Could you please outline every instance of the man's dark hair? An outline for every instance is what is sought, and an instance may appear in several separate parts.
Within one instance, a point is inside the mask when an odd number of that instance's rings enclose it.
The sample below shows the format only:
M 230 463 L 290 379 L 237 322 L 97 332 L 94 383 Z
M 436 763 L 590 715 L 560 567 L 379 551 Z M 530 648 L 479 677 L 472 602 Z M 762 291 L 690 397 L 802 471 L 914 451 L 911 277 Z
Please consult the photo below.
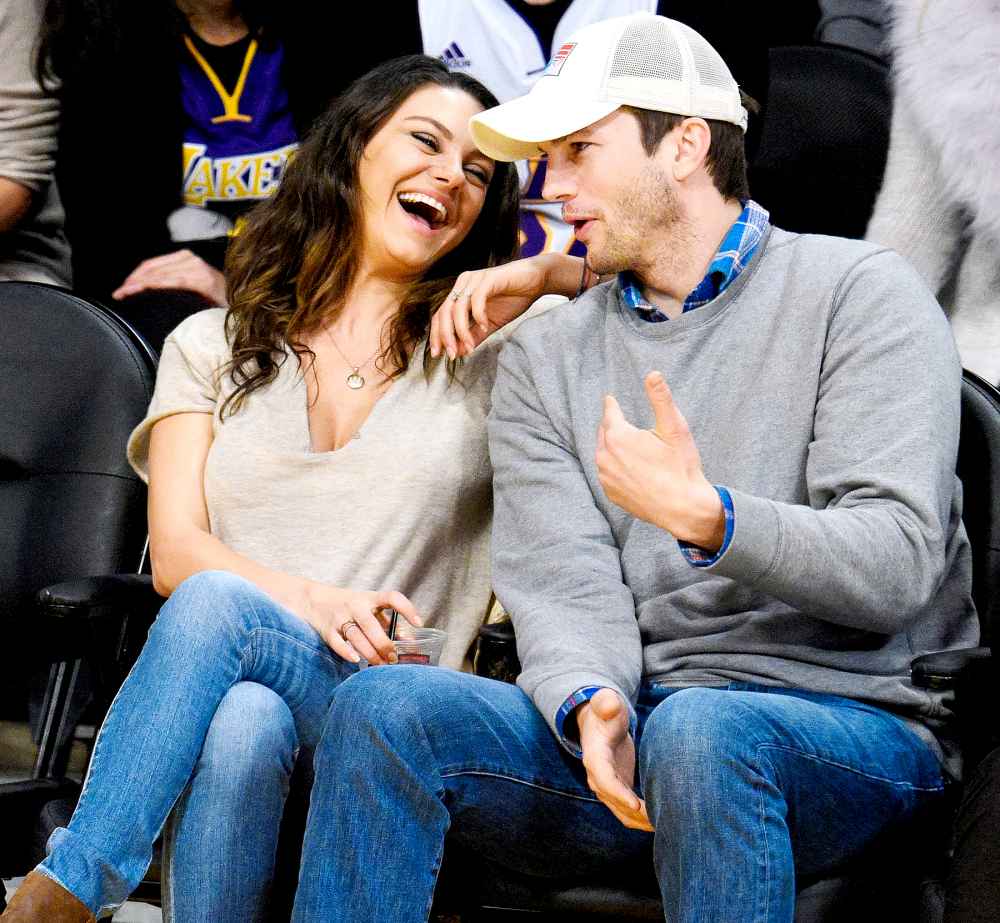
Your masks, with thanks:
M 745 152 L 744 133 L 740 127 L 731 123 L 712 119 L 705 119 L 711 130 L 711 140 L 706 159 L 706 167 L 713 180 L 714 185 L 724 198 L 743 201 L 750 197 Z M 648 157 L 654 154 L 665 136 L 682 122 L 687 116 L 627 106 L 622 108 L 638 120 L 642 145 Z M 745 106 L 753 113 L 760 108 L 751 98 L 741 94 Z

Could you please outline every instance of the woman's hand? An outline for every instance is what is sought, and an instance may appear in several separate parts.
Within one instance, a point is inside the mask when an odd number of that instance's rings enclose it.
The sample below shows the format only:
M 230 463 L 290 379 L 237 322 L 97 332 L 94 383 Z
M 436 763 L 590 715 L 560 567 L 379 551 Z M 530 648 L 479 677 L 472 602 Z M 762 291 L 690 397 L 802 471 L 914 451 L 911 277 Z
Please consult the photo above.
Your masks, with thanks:
M 149 451 L 149 507 L 150 545 L 154 585 L 161 595 L 167 596 L 190 575 L 207 570 L 226 570 L 250 581 L 317 631 L 325 643 L 346 661 L 356 663 L 361 656 L 376 665 L 395 661 L 395 648 L 386 633 L 388 614 L 380 614 L 385 607 L 395 608 L 411 625 L 422 626 L 422 618 L 414 606 L 401 592 L 364 592 L 341 588 L 270 569 L 232 550 L 211 532 L 204 491 L 204 468 L 213 439 L 213 417 L 210 413 L 191 412 L 169 415 L 151 427 Z
M 561 294 L 571 297 L 577 292 L 583 268 L 581 259 L 563 254 L 550 253 L 513 261 L 502 266 L 461 273 L 449 294 L 432 319 L 429 338 L 432 357 L 438 357 L 443 350 L 452 359 L 468 355 L 491 334 L 522 314 L 543 294 Z
M 185 249 L 142 261 L 113 293 L 112 297 L 119 300 L 148 289 L 180 289 L 192 291 L 202 296 L 217 306 L 226 306 L 226 293 L 224 275 L 189 250 Z
M 395 647 L 386 632 L 389 616 L 383 610 L 393 608 L 413 626 L 422 626 L 422 619 L 413 604 L 401 593 L 394 591 L 366 592 L 335 587 L 311 581 L 307 584 L 304 604 L 299 610 L 304 620 L 314 628 L 330 648 L 345 660 L 356 664 L 361 657 L 373 665 L 397 662 Z

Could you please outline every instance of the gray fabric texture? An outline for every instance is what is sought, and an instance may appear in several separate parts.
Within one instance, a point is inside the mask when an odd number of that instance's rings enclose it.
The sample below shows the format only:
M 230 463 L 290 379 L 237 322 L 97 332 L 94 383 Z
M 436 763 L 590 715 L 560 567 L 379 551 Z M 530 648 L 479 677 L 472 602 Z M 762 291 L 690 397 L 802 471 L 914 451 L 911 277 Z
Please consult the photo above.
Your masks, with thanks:
M 917 653 L 975 644 L 979 629 L 970 595 L 971 561 L 956 471 L 961 368 L 947 322 L 925 284 L 898 255 L 867 243 L 772 230 L 740 277 L 717 300 L 663 324 L 646 324 L 624 306 L 617 282 L 606 283 L 522 326 L 501 355 L 489 425 L 494 484 L 493 570 L 497 596 L 514 620 L 523 670 L 519 682 L 553 726 L 557 710 L 570 693 L 585 685 L 611 686 L 633 702 L 641 679 L 677 685 L 715 685 L 744 680 L 864 699 L 900 713 L 937 750 L 933 728 L 952 752 L 941 722 L 949 715 L 941 697 L 911 686 L 908 665 Z M 686 562 L 672 536 L 609 503 L 599 482 L 594 460 L 603 396 L 612 393 L 634 426 L 653 425 L 642 381 L 649 371 L 661 370 L 693 432 L 708 479 L 731 490 L 736 512 L 732 545 L 713 567 L 698 570 Z
M 33 191 L 34 197 L 29 211 L 14 229 L 0 236 L 0 279 L 41 281 L 69 285 L 71 280 L 69 245 L 63 232 L 64 212 L 53 177 L 57 144 L 59 106 L 55 98 L 44 93 L 34 77 L 34 47 L 39 29 L 42 5 L 40 0 L 10 0 L 0 5 L 0 175 Z
M 884 57 L 886 53 L 885 31 L 889 14 L 888 0 L 819 0 L 820 20 L 816 28 L 817 41 L 853 48 L 876 57 Z

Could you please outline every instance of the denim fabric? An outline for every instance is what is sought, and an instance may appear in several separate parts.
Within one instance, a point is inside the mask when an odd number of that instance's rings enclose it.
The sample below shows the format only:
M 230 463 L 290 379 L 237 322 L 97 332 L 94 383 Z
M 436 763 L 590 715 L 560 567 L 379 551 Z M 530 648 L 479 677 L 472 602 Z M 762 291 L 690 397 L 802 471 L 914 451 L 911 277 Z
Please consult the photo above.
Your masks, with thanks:
M 165 923 L 264 923 L 269 917 L 280 830 L 298 746 L 293 715 L 281 697 L 265 686 L 242 681 L 227 691 L 212 720 L 191 780 L 175 807 L 165 828 L 162 870 L 163 915 Z
M 219 705 L 236 684 L 248 680 L 275 691 L 289 709 L 300 746 L 313 747 L 335 690 L 341 681 L 357 670 L 331 652 L 311 627 L 245 580 L 225 572 L 204 572 L 188 579 L 176 589 L 162 609 L 139 658 L 113 704 L 97 739 L 81 798 L 69 826 L 55 831 L 49 841 L 49 854 L 38 869 L 58 881 L 95 912 L 119 905 L 140 881 L 151 860 L 152 847 L 175 803 L 186 788 Z M 247 831 L 253 831 L 262 819 L 243 811 Z
M 738 683 L 724 688 L 644 688 L 638 704 L 639 774 L 656 835 L 625 829 L 589 790 L 581 763 L 560 746 L 527 696 L 514 686 L 444 670 L 399 666 L 363 672 L 343 683 L 333 701 L 315 758 L 316 774 L 294 915 L 294 922 L 392 920 L 396 923 L 421 923 L 428 918 L 446 832 L 452 844 L 522 873 L 540 876 L 606 877 L 652 860 L 663 891 L 666 917 L 675 923 L 792 921 L 795 876 L 830 869 L 868 844 L 877 833 L 939 803 L 944 785 L 935 755 L 896 716 L 835 696 Z

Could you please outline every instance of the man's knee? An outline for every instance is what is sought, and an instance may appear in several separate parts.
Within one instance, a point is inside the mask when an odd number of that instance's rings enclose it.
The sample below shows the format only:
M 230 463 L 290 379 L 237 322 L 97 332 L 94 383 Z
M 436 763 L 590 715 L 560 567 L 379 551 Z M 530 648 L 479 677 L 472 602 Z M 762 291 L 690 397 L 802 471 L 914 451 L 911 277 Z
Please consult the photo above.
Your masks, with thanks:
M 350 758 L 354 752 L 381 752 L 387 747 L 433 760 L 461 738 L 466 737 L 479 709 L 475 685 L 487 681 L 448 669 L 419 666 L 378 666 L 361 671 L 344 682 L 334 694 L 316 756 L 318 776 L 321 763 L 332 758 Z
M 397 725 L 404 727 L 427 720 L 432 721 L 439 710 L 441 704 L 456 696 L 456 677 L 463 675 L 449 670 L 419 666 L 379 666 L 361 670 L 342 684 L 335 693 L 326 724 L 348 724 L 388 730 Z
M 640 743 L 639 760 L 643 785 L 669 785 L 672 790 L 681 791 L 693 785 L 701 789 L 725 781 L 726 776 L 756 760 L 759 730 L 753 711 L 744 701 L 722 689 L 696 687 L 681 690 L 669 696 L 653 711 L 646 723 Z
M 297 745 L 297 737 L 291 711 L 281 697 L 267 687 L 251 682 L 242 682 L 233 686 L 222 699 L 209 728 L 196 772 L 223 779 L 231 787 L 260 784 L 268 779 L 287 780 L 292 771 Z

